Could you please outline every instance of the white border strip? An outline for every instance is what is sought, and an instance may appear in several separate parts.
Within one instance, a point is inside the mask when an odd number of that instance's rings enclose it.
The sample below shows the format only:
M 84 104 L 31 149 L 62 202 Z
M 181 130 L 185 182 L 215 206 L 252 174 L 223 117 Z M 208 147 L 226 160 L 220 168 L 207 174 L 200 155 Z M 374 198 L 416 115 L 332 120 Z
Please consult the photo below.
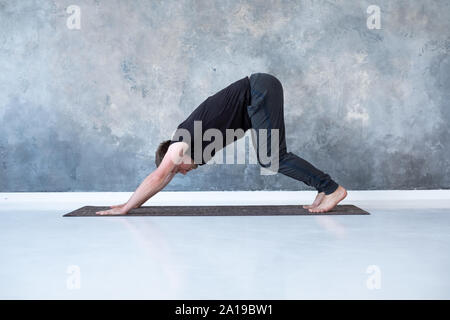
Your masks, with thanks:
M 285 204 L 310 204 L 314 199 L 317 191 L 218 191 L 194 192 L 162 191 L 147 201 L 144 205 L 243 205 L 272 204 L 276 205 Z M 58 209 L 73 209 L 87 205 L 104 206 L 126 202 L 133 193 L 131 192 L 33 192 L 19 192 L 15 193 L 0 193 L 0 209 L 28 209 L 32 208 L 37 210 Z M 388 201 L 416 201 L 439 200 L 450 201 L 450 190 L 393 190 L 355 191 L 349 190 L 347 198 L 343 200 L 340 204 L 350 204 L 355 202 L 380 203 Z

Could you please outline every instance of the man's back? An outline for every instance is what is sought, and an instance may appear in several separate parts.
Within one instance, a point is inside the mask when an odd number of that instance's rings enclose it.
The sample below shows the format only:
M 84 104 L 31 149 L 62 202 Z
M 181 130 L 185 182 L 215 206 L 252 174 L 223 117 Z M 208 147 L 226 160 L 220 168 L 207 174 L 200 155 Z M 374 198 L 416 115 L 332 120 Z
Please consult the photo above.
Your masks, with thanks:
M 244 77 L 209 97 L 204 101 L 189 115 L 187 119 L 180 124 L 176 129 L 184 129 L 188 131 L 191 139 L 189 153 L 191 154 L 191 158 L 195 160 L 200 159 L 194 157 L 195 142 L 201 141 L 202 147 L 197 149 L 203 154 L 204 148 L 212 142 L 210 141 L 203 141 L 202 137 L 205 131 L 209 129 L 218 129 L 221 133 L 223 138 L 222 145 L 223 147 L 237 139 L 236 137 L 231 141 L 226 141 L 226 129 L 242 129 L 244 132 L 252 127 L 247 111 L 247 107 L 251 102 L 250 85 L 248 77 Z M 201 121 L 201 135 L 194 133 L 194 121 Z M 171 143 L 183 141 L 182 136 L 177 136 L 180 132 L 175 132 Z M 195 162 L 199 165 L 203 165 L 209 160 L 202 157 L 201 162 Z M 215 156 L 213 151 L 211 156 Z

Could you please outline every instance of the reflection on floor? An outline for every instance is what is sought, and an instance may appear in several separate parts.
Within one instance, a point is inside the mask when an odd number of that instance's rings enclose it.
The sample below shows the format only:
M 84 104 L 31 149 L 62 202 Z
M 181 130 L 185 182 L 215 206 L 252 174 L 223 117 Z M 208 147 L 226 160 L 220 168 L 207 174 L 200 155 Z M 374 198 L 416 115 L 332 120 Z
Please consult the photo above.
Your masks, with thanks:
M 391 192 L 349 191 L 349 197 L 341 204 L 354 204 L 370 212 L 371 216 L 353 216 L 175 217 L 116 217 L 62 218 L 63 214 L 85 205 L 104 205 L 117 204 L 127 200 L 130 194 L 37 194 L 0 194 L 0 299 L 281 299 L 450 299 L 450 198 L 448 192 L 438 190 L 423 196 L 423 191 Z M 161 193 L 144 205 L 182 204 L 190 205 L 215 204 L 306 204 L 313 201 L 315 192 L 245 192 L 185 193 L 173 192 Z

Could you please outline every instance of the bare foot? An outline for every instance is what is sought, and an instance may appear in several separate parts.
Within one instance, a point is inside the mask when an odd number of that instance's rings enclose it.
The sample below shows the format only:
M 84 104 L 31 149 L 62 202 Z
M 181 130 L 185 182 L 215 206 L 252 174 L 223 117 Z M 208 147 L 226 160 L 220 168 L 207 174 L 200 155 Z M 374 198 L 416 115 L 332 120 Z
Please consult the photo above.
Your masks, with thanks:
M 347 196 L 347 192 L 346 189 L 339 185 L 339 186 L 332 194 L 326 195 L 324 197 L 319 206 L 312 208 L 309 209 L 309 212 L 313 212 L 315 213 L 322 212 L 326 212 L 331 210 L 341 201 Z
M 303 208 L 308 209 L 316 207 L 320 204 L 325 196 L 325 193 L 323 192 L 319 192 L 321 193 L 318 193 L 312 205 L 303 205 Z

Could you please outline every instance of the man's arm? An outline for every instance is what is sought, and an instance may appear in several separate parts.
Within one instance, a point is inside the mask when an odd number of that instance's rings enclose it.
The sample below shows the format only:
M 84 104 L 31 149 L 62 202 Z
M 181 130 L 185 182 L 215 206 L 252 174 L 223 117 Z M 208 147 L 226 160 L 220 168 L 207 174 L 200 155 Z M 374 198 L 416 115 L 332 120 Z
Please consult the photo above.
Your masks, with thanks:
M 133 208 L 137 208 L 139 207 L 154 195 L 163 189 L 171 180 L 175 174 L 170 174 L 164 178 L 160 178 L 155 175 L 156 171 L 155 171 L 147 177 L 136 190 L 132 196 L 128 201 L 123 208 L 124 211 L 127 212 Z
M 124 211 L 127 212 L 134 208 L 137 208 L 147 201 L 147 200 L 160 191 L 170 182 L 176 173 L 175 170 L 177 164 L 176 161 L 176 156 L 178 155 L 182 156 L 185 150 L 179 146 L 171 145 L 158 168 L 148 176 L 145 179 L 136 190 L 123 208 Z
M 158 168 L 144 179 L 144 180 L 136 190 L 126 204 L 118 206 L 114 206 L 112 209 L 104 211 L 99 211 L 96 213 L 102 215 L 127 214 L 132 208 L 137 208 L 147 201 L 150 198 L 165 187 L 171 180 L 176 173 L 176 167 L 187 148 L 182 144 L 177 143 L 170 146 L 167 152 Z

